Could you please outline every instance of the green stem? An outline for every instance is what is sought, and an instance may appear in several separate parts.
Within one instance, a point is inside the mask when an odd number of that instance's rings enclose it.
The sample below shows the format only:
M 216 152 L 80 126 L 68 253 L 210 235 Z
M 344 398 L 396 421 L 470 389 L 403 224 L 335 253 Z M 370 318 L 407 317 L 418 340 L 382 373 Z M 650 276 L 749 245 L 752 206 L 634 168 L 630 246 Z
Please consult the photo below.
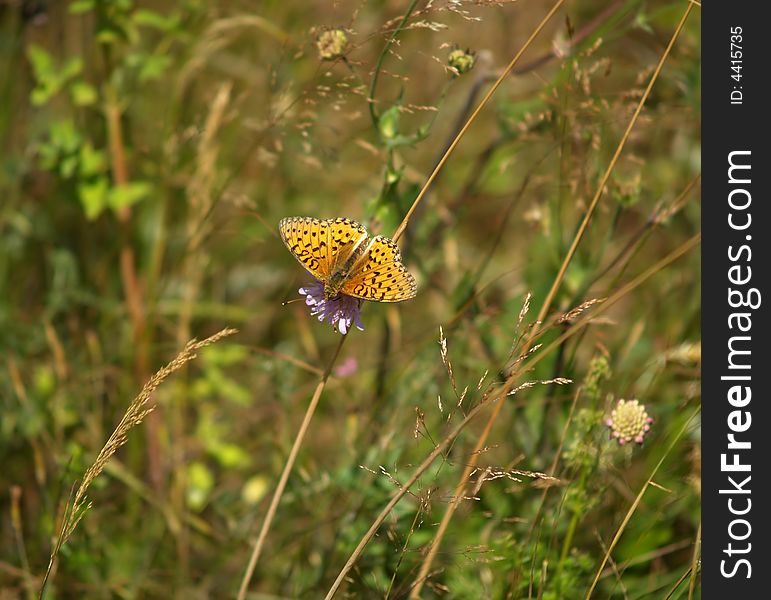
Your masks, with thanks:
M 383 63 L 388 52 L 399 34 L 403 29 L 416 6 L 418 0 L 412 0 L 404 16 L 384 46 L 378 58 L 372 78 L 368 98 L 369 110 L 373 125 L 378 131 L 379 117 L 375 108 L 375 94 L 380 72 L 381 72 Z

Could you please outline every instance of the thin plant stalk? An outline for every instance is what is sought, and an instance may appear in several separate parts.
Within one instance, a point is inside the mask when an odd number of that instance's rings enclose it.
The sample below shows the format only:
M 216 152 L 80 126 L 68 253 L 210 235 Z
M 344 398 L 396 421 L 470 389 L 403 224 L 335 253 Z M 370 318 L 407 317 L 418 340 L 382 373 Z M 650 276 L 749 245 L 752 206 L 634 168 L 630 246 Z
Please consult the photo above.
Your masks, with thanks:
M 491 403 L 503 403 L 508 393 L 514 386 L 515 376 L 511 375 L 493 398 L 481 402 L 472 408 L 466 416 L 442 441 L 438 443 L 426 459 L 420 464 L 409 478 L 399 489 L 379 514 L 369 529 L 361 539 L 335 580 L 324 599 L 331 600 L 369 542 L 374 536 L 397 503 L 407 494 L 414 483 L 421 477 L 475 416 Z M 596 306 L 592 313 L 581 317 L 566 331 L 537 354 L 532 356 L 528 366 L 532 368 L 562 343 L 585 328 L 597 317 L 660 271 L 687 253 L 699 244 L 702 237 L 698 234 L 679 247 L 621 288 L 602 303 Z
M 383 48 L 378 58 L 372 78 L 367 100 L 369 105 L 369 111 L 373 125 L 378 132 L 379 130 L 379 118 L 375 106 L 375 95 L 380 72 L 381 72 L 384 60 L 400 32 L 402 31 L 417 5 L 417 0 L 412 0 L 399 24 L 393 31 Z
M 586 595 L 586 600 L 590 599 L 599 580 L 603 570 L 622 535 L 633 515 L 640 504 L 644 495 L 656 474 L 694 419 L 700 413 L 700 408 L 697 408 L 678 432 L 673 438 L 669 446 L 656 465 L 630 507 L 615 534 L 611 543 L 608 547 L 598 568 L 594 578 Z M 689 2 L 689 7 L 692 6 Z
M 689 587 L 688 600 L 693 600 L 697 581 L 698 566 L 701 554 L 701 543 L 702 525 L 700 521 L 695 540 L 694 545 L 691 566 L 691 573 Z
M 627 127 L 603 176 L 581 224 L 566 255 L 536 319 L 537 322 L 543 321 L 551 306 L 571 261 L 592 217 L 614 168 L 648 97 L 694 5 L 688 3 L 686 9 L 658 63 Z M 457 485 L 454 493 L 420 569 L 410 598 L 418 598 L 424 581 L 431 567 L 449 523 L 463 496 L 469 474 L 475 467 L 481 449 L 486 445 L 490 432 L 502 409 L 504 403 L 500 403 L 494 408 L 481 434 Z M 523 350 L 523 354 L 527 352 L 538 330 L 534 329 Z
M 342 336 L 334 352 L 315 389 L 288 457 L 263 522 L 240 586 L 237 598 L 243 600 L 246 594 L 260 556 L 262 549 L 290 475 L 322 393 L 348 334 Z
M 348 337 L 344 335 L 322 378 L 317 386 L 306 413 L 301 429 L 297 436 L 275 492 L 263 523 L 241 583 L 237 599 L 244 600 L 250 582 L 259 559 L 264 542 L 271 525 L 290 473 L 321 394 L 344 341 Z M 408 225 L 411 216 L 430 187 L 441 168 L 475 119 L 516 64 L 522 55 L 565 0 L 559 0 L 531 35 L 479 104 L 474 112 L 449 146 L 429 177 L 392 237 L 394 241 L 398 240 Z M 417 3 L 413 1 L 396 32 L 400 31 Z M 378 62 L 375 72 L 376 77 L 388 48 L 393 41 L 393 35 Z M 370 107 L 372 103 L 375 86 L 370 89 Z
M 416 198 L 392 237 L 393 241 L 398 241 L 406 228 L 412 215 L 420 203 L 446 161 L 479 114 L 514 68 L 524 53 L 566 0 L 558 0 L 542 20 L 485 95 L 469 118 L 450 144 L 430 175 L 425 185 Z

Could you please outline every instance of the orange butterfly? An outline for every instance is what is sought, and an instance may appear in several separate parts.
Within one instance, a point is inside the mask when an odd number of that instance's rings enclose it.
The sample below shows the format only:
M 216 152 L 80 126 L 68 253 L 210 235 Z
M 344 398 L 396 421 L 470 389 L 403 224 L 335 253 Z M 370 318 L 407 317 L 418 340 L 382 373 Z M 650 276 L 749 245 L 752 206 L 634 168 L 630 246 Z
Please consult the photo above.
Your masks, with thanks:
M 382 302 L 399 302 L 413 298 L 417 292 L 417 283 L 402 263 L 399 249 L 394 241 L 384 236 L 369 237 L 365 226 L 346 218 L 339 218 L 322 220 L 309 217 L 291 217 L 280 220 L 279 229 L 284 243 L 297 260 L 315 277 L 324 284 L 324 298 L 330 300 L 341 294 L 357 298 Z

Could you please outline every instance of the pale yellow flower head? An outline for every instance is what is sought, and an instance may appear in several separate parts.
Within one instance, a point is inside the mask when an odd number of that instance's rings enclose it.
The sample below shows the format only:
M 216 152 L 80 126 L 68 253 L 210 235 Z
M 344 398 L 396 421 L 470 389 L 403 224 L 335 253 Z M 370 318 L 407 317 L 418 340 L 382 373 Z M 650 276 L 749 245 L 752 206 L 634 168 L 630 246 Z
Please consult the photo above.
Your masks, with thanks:
M 616 439 L 621 446 L 632 441 L 642 445 L 645 436 L 650 430 L 653 420 L 648 414 L 644 405 L 639 403 L 637 399 L 629 400 L 620 399 L 605 424 L 611 429 L 611 437 Z

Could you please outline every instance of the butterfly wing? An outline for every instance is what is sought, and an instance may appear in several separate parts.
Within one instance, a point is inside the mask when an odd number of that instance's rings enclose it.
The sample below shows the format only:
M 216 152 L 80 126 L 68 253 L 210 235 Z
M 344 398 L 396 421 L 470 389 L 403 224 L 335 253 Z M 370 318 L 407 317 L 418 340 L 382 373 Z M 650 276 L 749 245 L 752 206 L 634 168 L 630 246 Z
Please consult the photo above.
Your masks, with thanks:
M 334 273 L 340 265 L 344 265 L 354 251 L 360 253 L 364 245 L 363 243 L 367 237 L 367 232 L 364 226 L 356 222 L 346 218 L 337 218 L 325 220 L 329 227 L 329 245 L 330 273 Z
M 328 254 L 329 242 L 329 225 L 324 221 L 309 217 L 289 217 L 281 220 L 279 224 L 280 235 L 286 246 L 297 260 L 315 277 L 322 281 L 328 279 L 330 272 L 330 263 Z
M 280 220 L 279 231 L 286 246 L 299 262 L 318 280 L 326 282 L 339 264 L 346 260 L 363 236 L 366 236 L 366 229 L 361 225 L 349 219 L 343 218 L 322 220 L 310 217 L 291 217 Z
M 370 242 L 356 268 L 349 276 L 341 288 L 341 292 L 347 295 L 363 299 L 384 302 L 399 302 L 413 298 L 417 292 L 417 284 L 414 278 L 402 263 L 400 252 L 397 245 L 390 239 L 383 236 L 376 236 Z

